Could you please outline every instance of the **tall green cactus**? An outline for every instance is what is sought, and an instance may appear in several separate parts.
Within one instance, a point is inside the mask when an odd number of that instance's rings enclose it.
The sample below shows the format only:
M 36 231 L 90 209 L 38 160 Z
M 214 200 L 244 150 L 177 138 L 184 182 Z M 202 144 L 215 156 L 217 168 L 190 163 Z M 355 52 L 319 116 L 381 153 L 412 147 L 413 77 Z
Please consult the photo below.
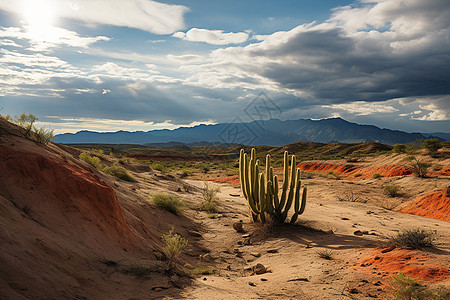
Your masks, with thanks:
M 270 155 L 266 155 L 265 173 L 259 171 L 259 160 L 256 159 L 256 151 L 253 147 L 249 158 L 242 148 L 240 154 L 239 168 L 242 193 L 246 199 L 250 209 L 252 219 L 255 223 L 259 220 L 264 224 L 268 215 L 274 223 L 284 223 L 293 203 L 294 205 L 294 213 L 289 222 L 294 223 L 299 215 L 303 213 L 305 208 L 306 202 L 307 188 L 305 187 L 301 190 L 300 169 L 296 168 L 296 160 L 295 155 L 292 155 L 291 162 L 291 169 L 289 170 L 288 152 L 284 152 L 284 172 L 281 198 L 278 194 L 279 189 L 277 176 L 273 174 L 273 169 L 270 162 Z

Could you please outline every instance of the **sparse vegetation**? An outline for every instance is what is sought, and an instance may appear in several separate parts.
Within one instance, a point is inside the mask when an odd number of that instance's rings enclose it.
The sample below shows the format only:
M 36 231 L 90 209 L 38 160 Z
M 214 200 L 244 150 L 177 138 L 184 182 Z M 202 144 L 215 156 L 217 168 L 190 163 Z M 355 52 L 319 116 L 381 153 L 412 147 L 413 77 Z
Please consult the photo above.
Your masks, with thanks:
M 47 145 L 49 141 L 53 141 L 56 137 L 54 135 L 54 129 L 38 128 L 35 126 L 35 122 L 39 120 L 36 116 L 30 113 L 28 114 L 22 113 L 18 118 L 17 116 L 11 117 L 10 115 L 2 116 L 2 118 L 17 125 L 21 127 L 25 130 L 23 133 L 24 137 L 42 144 Z
M 177 258 L 188 245 L 188 240 L 184 238 L 180 235 L 173 232 L 173 227 L 168 233 L 163 235 L 162 239 L 164 243 L 164 251 L 168 260 L 168 270 L 169 272 L 173 271 L 175 264 Z
M 428 170 L 432 165 L 429 163 L 424 162 L 420 160 L 413 156 L 411 160 L 413 161 L 413 164 L 412 164 L 414 171 L 414 173 L 417 177 L 422 178 L 426 178 L 427 176 Z
M 400 186 L 396 185 L 389 185 L 384 187 L 384 192 L 390 196 L 391 197 L 395 197 L 399 196 L 399 192 L 401 188 Z
M 354 175 L 355 178 L 360 177 L 363 175 L 360 173 L 358 173 Z
M 103 164 L 102 166 L 100 158 L 94 156 L 90 156 L 88 152 L 82 152 L 79 156 L 80 159 L 86 162 L 91 165 L 97 169 L 102 170 L 103 168 Z
M 395 144 L 392 151 L 396 153 L 406 153 L 407 146 L 403 144 Z
M 353 190 L 347 190 L 345 194 L 341 196 L 339 194 L 337 197 L 339 201 L 352 202 L 357 202 L 359 200 L 359 196 L 356 196 L 353 192 Z
M 431 232 L 429 232 L 419 228 L 416 229 L 408 230 L 399 233 L 395 236 L 391 237 L 391 243 L 397 246 L 401 247 L 405 247 L 411 249 L 419 249 L 427 247 L 433 247 L 434 245 L 433 243 L 435 239 L 435 235 Z
M 183 171 L 180 175 L 181 180 L 182 179 L 185 178 L 189 176 L 189 173 L 187 171 Z
M 209 269 L 205 268 L 195 268 L 191 270 L 191 274 L 194 275 L 209 275 L 214 274 L 214 270 Z
M 126 170 L 126 169 L 117 164 L 114 164 L 114 165 L 107 167 L 105 167 L 101 170 L 105 173 L 116 177 L 123 180 L 131 182 L 136 182 L 136 181 Z
M 216 195 L 220 192 L 220 188 L 216 186 L 216 187 L 210 185 L 210 184 L 206 182 L 205 181 L 204 186 L 201 190 L 201 194 L 203 199 L 203 201 L 200 207 L 200 210 L 204 210 L 210 212 L 215 212 L 217 203 Z
M 152 196 L 152 202 L 159 207 L 172 213 L 176 215 L 181 211 L 184 206 L 183 202 L 175 195 L 167 193 L 157 193 Z
M 316 250 L 316 252 L 319 256 L 319 257 L 324 259 L 329 260 L 333 259 L 333 251 L 329 249 L 323 249 L 319 250 Z
M 127 274 L 131 274 L 137 277 L 145 277 L 152 273 L 157 271 L 153 268 L 141 265 L 139 265 L 135 264 L 122 270 L 122 273 Z
M 378 179 L 383 177 L 384 176 L 378 173 L 374 173 L 372 177 L 375 179 Z
M 424 285 L 422 281 L 413 278 L 401 272 L 392 278 L 391 286 L 396 300 L 442 300 L 449 299 L 450 295 L 450 289 L 444 288 L 434 290 Z
M 433 156 L 435 156 L 437 152 L 442 146 L 438 138 L 433 138 L 435 139 L 427 139 L 423 141 L 422 147 L 428 150 L 430 155 Z

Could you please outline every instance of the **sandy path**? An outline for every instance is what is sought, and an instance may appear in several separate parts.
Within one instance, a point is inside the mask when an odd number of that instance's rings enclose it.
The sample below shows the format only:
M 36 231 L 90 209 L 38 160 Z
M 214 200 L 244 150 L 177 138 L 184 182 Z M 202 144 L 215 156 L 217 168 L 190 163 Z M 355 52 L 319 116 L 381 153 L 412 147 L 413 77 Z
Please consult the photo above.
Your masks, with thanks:
M 182 295 L 187 298 L 206 299 L 348 299 L 371 299 L 375 297 L 387 299 L 391 274 L 374 269 L 358 271 L 359 260 L 370 255 L 374 248 L 388 237 L 405 228 L 421 228 L 436 232 L 439 253 L 426 252 L 428 257 L 444 264 L 449 262 L 450 244 L 450 223 L 442 221 L 395 212 L 368 204 L 353 202 L 340 202 L 332 199 L 325 191 L 322 198 L 315 193 L 308 199 L 307 209 L 300 219 L 300 223 L 306 226 L 288 226 L 269 232 L 250 223 L 247 214 L 247 208 L 242 197 L 231 196 L 240 194 L 239 189 L 222 183 L 219 196 L 220 212 L 217 219 L 208 219 L 204 212 L 197 212 L 195 218 L 200 219 L 204 229 L 203 244 L 212 251 L 204 260 L 205 264 L 217 269 L 215 274 L 198 277 L 194 285 L 186 290 Z M 244 228 L 250 235 L 251 245 L 246 245 L 246 239 L 232 228 L 232 224 L 240 220 L 244 221 Z M 247 269 L 260 263 L 269 268 L 273 272 L 252 276 Z M 320 259 L 316 251 L 331 249 L 333 260 Z M 188 181 L 191 185 L 204 186 L 202 181 Z M 370 233 L 360 236 L 353 234 L 357 230 Z M 448 280 L 443 284 L 449 284 Z

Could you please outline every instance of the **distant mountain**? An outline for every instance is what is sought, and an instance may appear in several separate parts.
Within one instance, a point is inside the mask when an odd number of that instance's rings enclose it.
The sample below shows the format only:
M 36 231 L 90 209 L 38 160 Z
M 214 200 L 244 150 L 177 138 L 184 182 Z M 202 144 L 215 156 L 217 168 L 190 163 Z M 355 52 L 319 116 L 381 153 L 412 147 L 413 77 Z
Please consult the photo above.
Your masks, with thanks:
M 450 141 L 450 133 L 436 132 L 432 133 L 427 133 L 423 134 L 428 138 L 431 137 L 436 137 L 441 138 L 441 139 L 446 141 Z
M 172 130 L 154 130 L 145 132 L 141 131 L 132 132 L 124 131 L 102 133 L 89 131 L 81 131 L 74 134 L 69 133 L 58 135 L 57 142 L 71 144 L 93 143 L 98 144 L 160 144 L 164 143 L 177 144 L 195 144 L 204 145 L 208 143 L 238 144 L 249 145 L 266 145 L 277 146 L 297 142 L 314 142 L 327 143 L 336 141 L 346 143 L 371 142 L 377 142 L 385 144 L 408 143 L 421 139 L 430 138 L 420 133 L 409 133 L 396 130 L 384 129 L 371 125 L 362 125 L 346 121 L 340 118 L 332 118 L 319 120 L 304 119 L 283 121 L 276 119 L 272 119 L 264 121 L 255 121 L 248 123 L 224 123 L 213 125 L 200 125 L 193 127 L 183 127 Z

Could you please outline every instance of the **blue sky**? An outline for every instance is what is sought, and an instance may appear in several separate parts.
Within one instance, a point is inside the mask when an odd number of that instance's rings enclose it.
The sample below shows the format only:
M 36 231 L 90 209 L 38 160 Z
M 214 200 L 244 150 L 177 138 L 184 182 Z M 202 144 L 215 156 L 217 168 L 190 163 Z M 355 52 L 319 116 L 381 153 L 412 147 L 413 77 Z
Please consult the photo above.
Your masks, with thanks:
M 340 0 L 228 1 L 175 0 L 165 1 L 134 0 L 1 0 L 0 5 L 0 106 L 2 114 L 17 114 L 30 111 L 39 117 L 40 125 L 54 128 L 57 133 L 91 130 L 97 131 L 146 130 L 228 122 L 235 120 L 252 121 L 245 112 L 262 91 L 280 111 L 277 117 L 285 119 L 341 117 L 349 121 L 411 132 L 450 132 L 450 6 L 447 0 L 371 0 L 349 1 Z

